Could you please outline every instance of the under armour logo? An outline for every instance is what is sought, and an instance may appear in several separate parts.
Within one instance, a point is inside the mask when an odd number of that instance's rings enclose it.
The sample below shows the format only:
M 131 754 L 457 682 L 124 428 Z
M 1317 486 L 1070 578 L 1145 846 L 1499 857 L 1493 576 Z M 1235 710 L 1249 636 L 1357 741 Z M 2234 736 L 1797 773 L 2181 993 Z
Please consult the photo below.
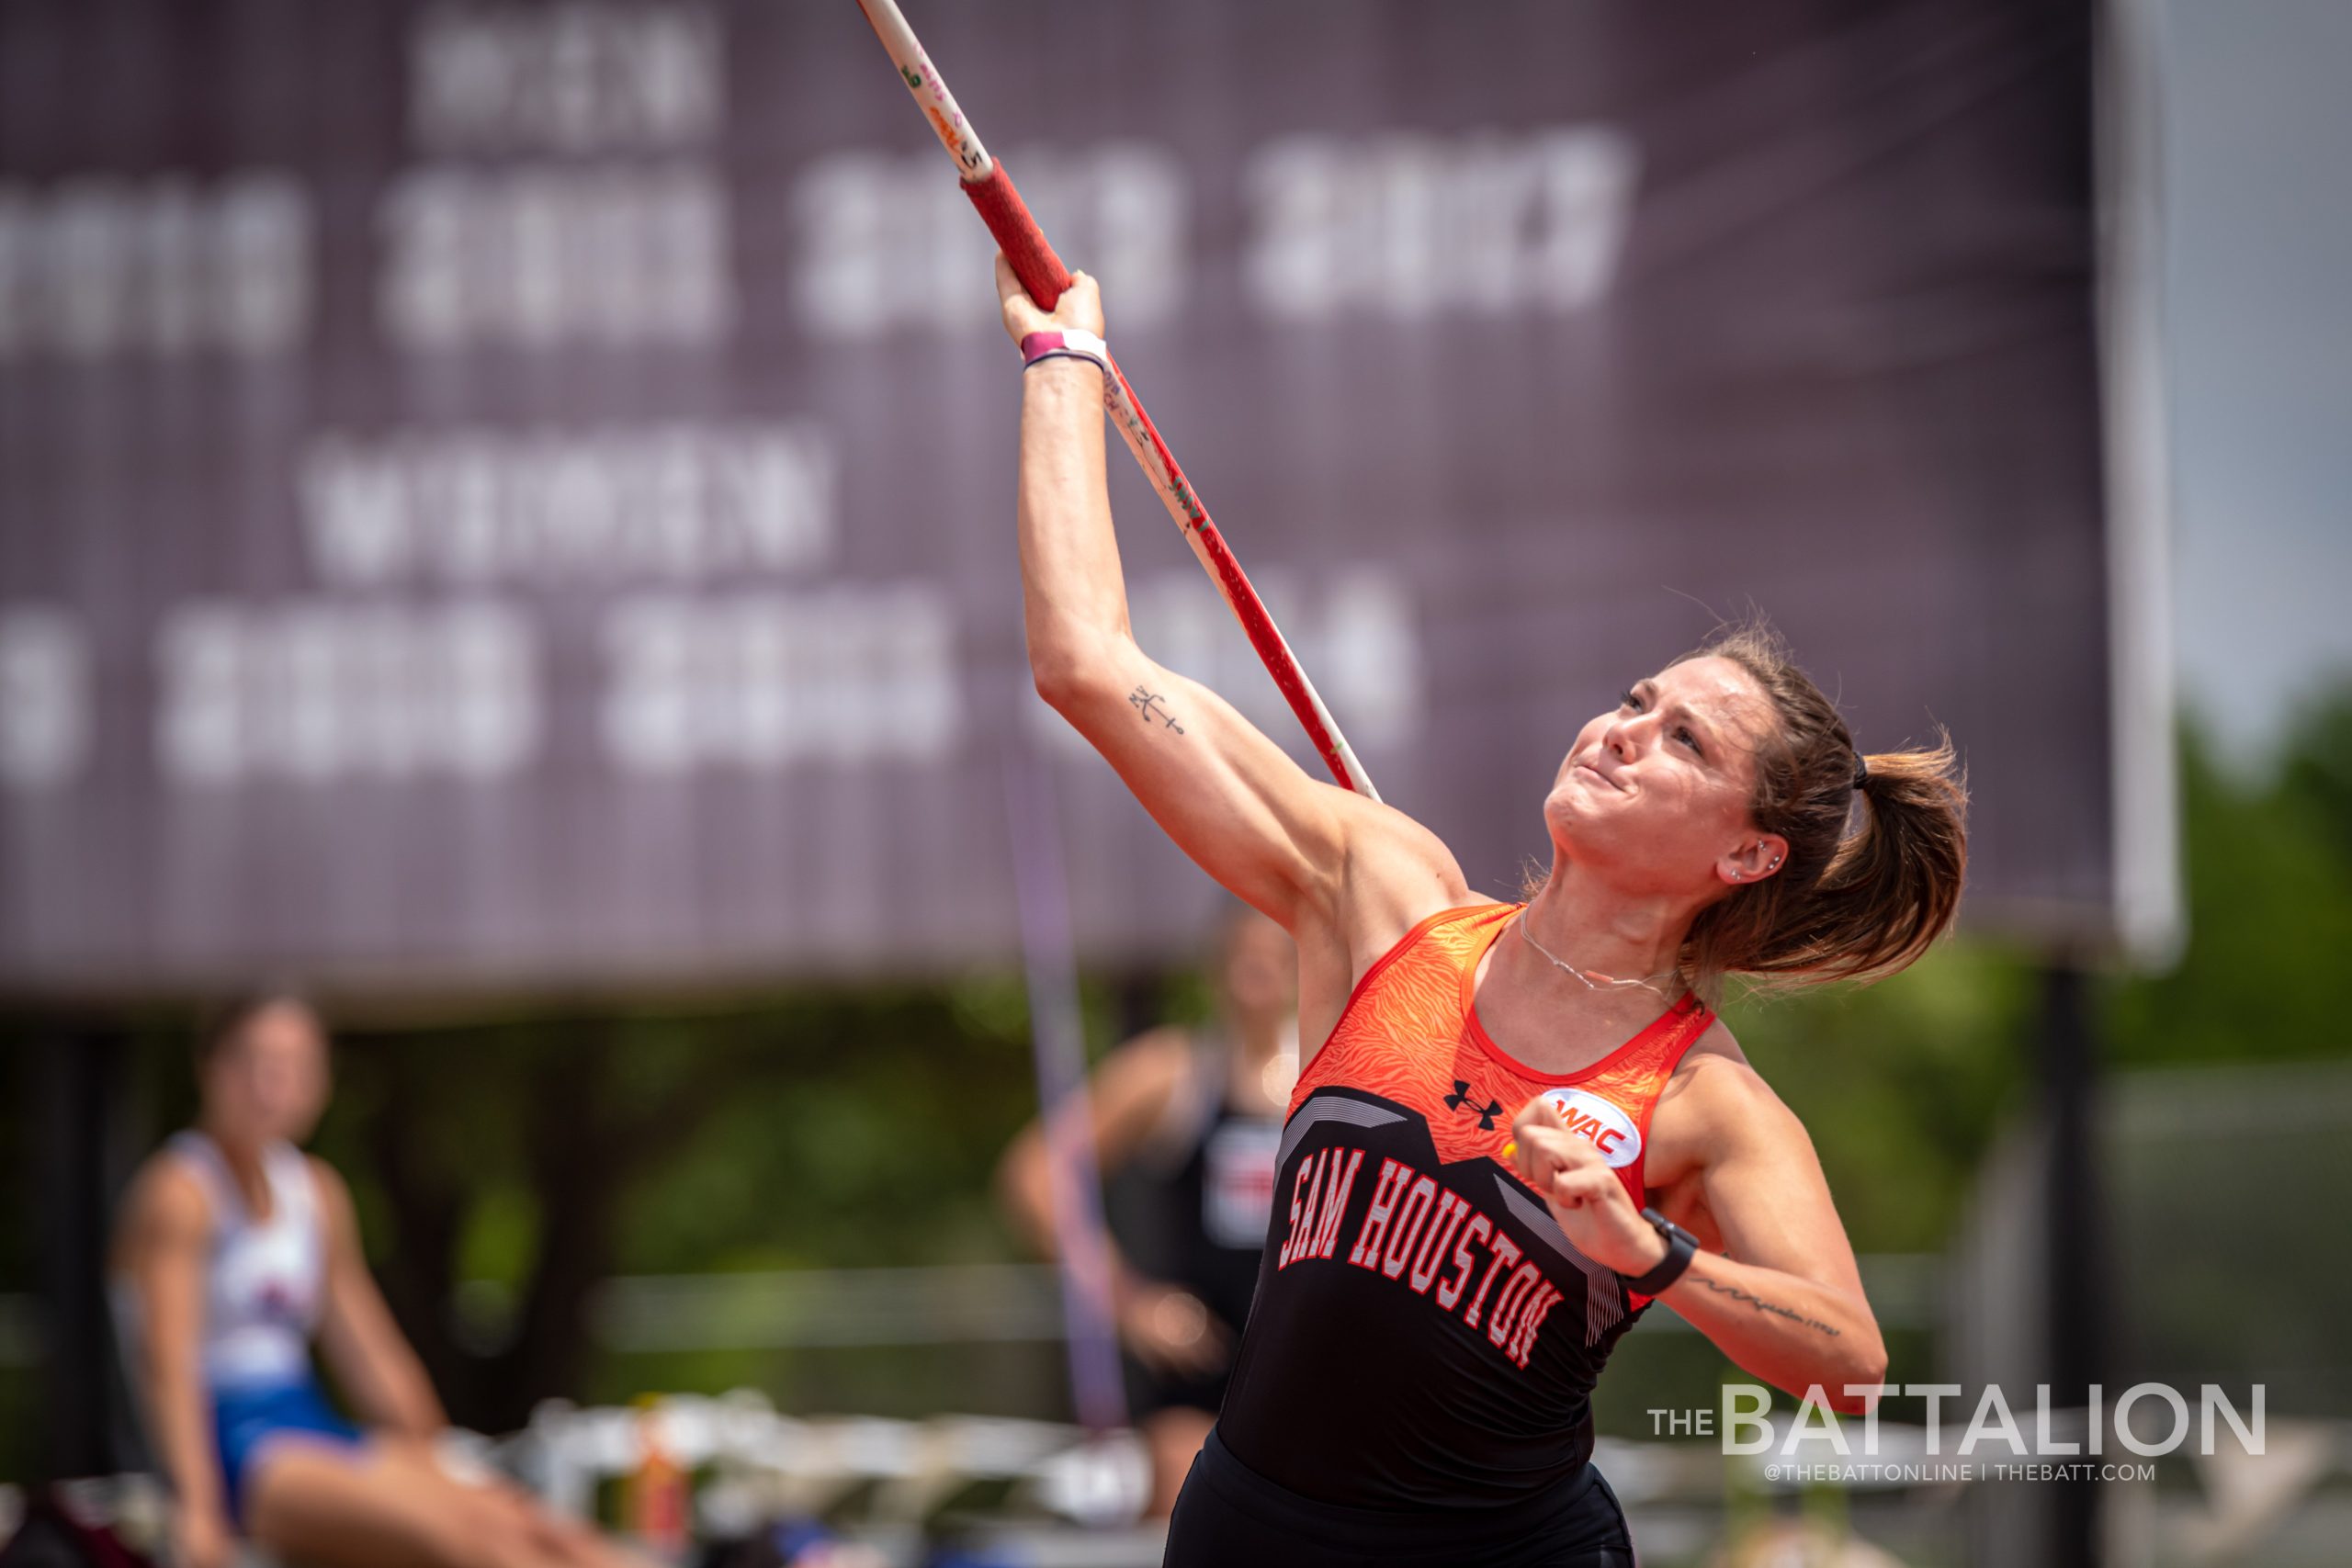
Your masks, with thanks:
M 1445 1097 L 1445 1102 L 1450 1109 L 1460 1111 L 1466 1110 L 1480 1116 L 1479 1128 L 1483 1131 L 1492 1131 L 1495 1126 L 1495 1118 L 1502 1112 L 1500 1102 L 1490 1100 L 1483 1109 L 1471 1101 L 1470 1086 L 1464 1080 L 1454 1080 L 1454 1091 Z

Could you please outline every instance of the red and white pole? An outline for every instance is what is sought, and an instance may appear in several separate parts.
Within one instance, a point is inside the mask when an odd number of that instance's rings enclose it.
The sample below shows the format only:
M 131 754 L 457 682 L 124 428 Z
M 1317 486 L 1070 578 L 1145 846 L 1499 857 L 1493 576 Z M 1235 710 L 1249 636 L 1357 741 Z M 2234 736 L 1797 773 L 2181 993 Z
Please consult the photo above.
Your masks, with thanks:
M 1116 363 L 1106 377 L 1106 406 L 1113 423 L 1248 637 L 1337 782 L 1370 798 L 1379 798 L 1372 782 Z M 1001 164 L 990 157 L 893 0 L 858 0 L 861 8 L 955 164 L 966 191 L 1033 301 L 1049 310 L 1069 285 L 1069 276 L 1032 217 Z

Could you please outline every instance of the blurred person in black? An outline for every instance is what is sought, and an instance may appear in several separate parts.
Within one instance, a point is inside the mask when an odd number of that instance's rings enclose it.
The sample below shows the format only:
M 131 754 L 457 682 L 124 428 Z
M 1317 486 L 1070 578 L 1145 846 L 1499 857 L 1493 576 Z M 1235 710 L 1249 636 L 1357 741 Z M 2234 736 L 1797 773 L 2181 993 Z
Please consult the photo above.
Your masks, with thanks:
M 1112 1247 L 1114 1309 L 1126 1356 L 1129 1399 L 1152 1464 L 1151 1516 L 1165 1517 L 1224 1398 L 1233 1352 L 1255 1289 L 1270 1214 L 1281 1120 L 1296 1071 L 1295 949 L 1277 923 L 1238 905 L 1222 926 L 1214 965 L 1215 1021 L 1201 1031 L 1170 1026 L 1150 1030 L 1120 1045 L 1093 1074 L 1089 1098 L 1098 1154 L 1105 1177 L 1123 1171 L 1137 1180 L 1136 1224 Z M 1056 1250 L 1047 1156 L 1042 1127 L 1034 1122 L 1011 1145 L 1000 1173 L 1007 1210 L 1026 1238 L 1049 1257 Z
M 238 1534 L 277 1554 L 321 1567 L 425 1564 L 458 1568 L 623 1568 L 640 1560 L 501 1483 L 456 1477 L 435 1453 L 447 1420 L 418 1359 L 398 1328 L 365 1263 L 350 1192 L 334 1168 L 300 1152 L 330 1092 L 327 1037 L 311 1007 L 290 993 L 263 992 L 231 1007 L 198 1040 L 199 1115 L 141 1168 L 119 1218 L 113 1264 L 117 1314 L 141 1411 L 175 1497 L 173 1558 L 185 1568 L 215 1568 L 236 1560 Z M 364 1430 L 330 1408 L 311 1363 L 314 1336 L 343 1389 L 369 1422 Z

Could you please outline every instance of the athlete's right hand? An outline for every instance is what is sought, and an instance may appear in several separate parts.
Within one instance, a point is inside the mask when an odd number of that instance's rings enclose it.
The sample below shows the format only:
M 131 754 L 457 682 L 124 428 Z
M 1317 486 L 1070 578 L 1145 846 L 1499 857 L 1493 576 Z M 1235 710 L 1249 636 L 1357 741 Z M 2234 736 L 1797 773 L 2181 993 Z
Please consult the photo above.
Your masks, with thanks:
M 1002 321 L 1009 336 L 1017 347 L 1027 335 L 1038 332 L 1075 330 L 1089 332 L 1099 337 L 1106 335 L 1103 310 L 1097 283 L 1086 272 L 1071 272 L 1071 281 L 1050 313 L 1042 310 L 1029 296 L 1001 252 L 994 262 Z
M 1131 1351 L 1151 1370 L 1167 1374 L 1198 1375 L 1215 1372 L 1228 1363 L 1233 1350 L 1233 1333 L 1192 1293 L 1170 1286 L 1148 1285 L 1127 1292 L 1117 1311 L 1119 1335 Z
M 1584 1256 L 1622 1275 L 1639 1277 L 1663 1260 L 1665 1244 L 1635 1206 L 1616 1174 L 1589 1138 L 1570 1131 L 1564 1112 L 1549 1094 L 1532 1097 L 1514 1119 L 1512 1129 L 1516 1165 L 1523 1180 L 1544 1198 L 1553 1217 L 1568 1239 Z
M 175 1511 L 172 1532 L 172 1562 L 175 1568 L 231 1568 L 236 1558 L 235 1541 L 226 1521 L 217 1508 L 185 1505 Z

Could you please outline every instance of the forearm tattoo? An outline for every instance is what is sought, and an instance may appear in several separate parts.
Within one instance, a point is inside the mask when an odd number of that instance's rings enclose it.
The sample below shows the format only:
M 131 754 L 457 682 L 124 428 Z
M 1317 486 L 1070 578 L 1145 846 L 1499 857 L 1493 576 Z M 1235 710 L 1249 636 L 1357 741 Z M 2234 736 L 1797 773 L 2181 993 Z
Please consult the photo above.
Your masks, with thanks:
M 1167 729 L 1180 735 L 1184 733 L 1183 728 L 1164 709 L 1165 699 L 1161 695 L 1149 692 L 1145 685 L 1139 684 L 1126 699 L 1136 708 L 1141 718 L 1147 723 L 1156 721 L 1161 722 Z
M 1692 1282 L 1732 1300 L 1747 1303 L 1758 1311 L 1771 1314 L 1832 1337 L 1839 1337 L 1840 1331 L 1836 1327 L 1807 1316 L 1792 1308 L 1765 1301 L 1737 1286 L 1710 1280 L 1693 1273 L 1685 1276 Z

